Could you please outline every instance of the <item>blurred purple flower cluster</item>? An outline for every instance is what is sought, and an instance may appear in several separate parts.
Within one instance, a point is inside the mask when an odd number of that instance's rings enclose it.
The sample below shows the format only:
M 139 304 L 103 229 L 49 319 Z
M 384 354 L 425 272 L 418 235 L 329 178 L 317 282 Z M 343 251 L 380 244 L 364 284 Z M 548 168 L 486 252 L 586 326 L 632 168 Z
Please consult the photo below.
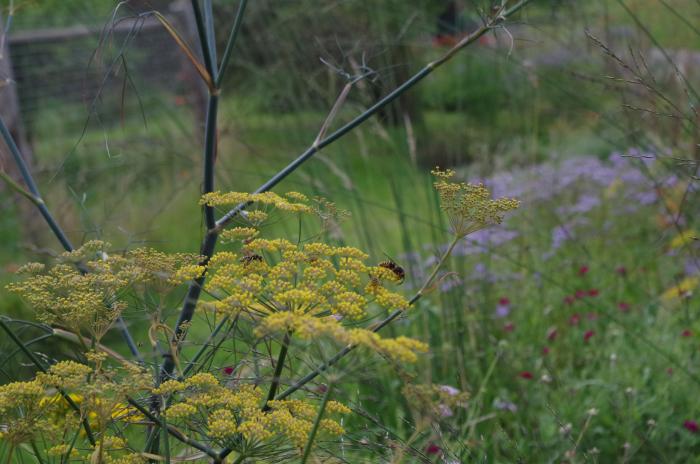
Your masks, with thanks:
M 555 224 L 549 232 L 550 241 L 545 250 L 541 250 L 541 258 L 548 259 L 567 243 L 577 241 L 580 235 L 591 223 L 591 215 L 604 204 L 613 216 L 631 214 L 643 207 L 659 201 L 660 190 L 674 187 L 678 182 L 678 178 L 671 174 L 660 174 L 655 164 L 657 158 L 654 154 L 632 149 L 625 153 L 614 153 L 605 160 L 592 156 L 581 156 L 500 173 L 487 178 L 473 178 L 468 181 L 485 183 L 495 197 L 514 197 L 521 200 L 522 205 L 513 215 L 533 216 L 535 211 L 550 213 L 555 220 L 546 222 Z M 500 226 L 482 230 L 468 236 L 457 245 L 453 253 L 455 257 L 476 257 L 489 255 L 493 259 L 489 252 L 517 239 L 521 233 L 509 228 L 507 222 Z M 401 259 L 411 271 L 414 282 L 419 282 L 434 265 L 448 245 L 427 245 L 423 251 L 428 255 L 416 252 L 404 255 Z M 439 284 L 444 292 L 464 284 L 463 279 L 493 282 L 522 278 L 518 275 L 495 275 L 489 271 L 491 266 L 478 261 L 473 267 L 471 279 L 467 276 L 458 277 L 453 274 L 443 276 Z M 604 229 L 613 223 L 608 222 L 601 225 Z

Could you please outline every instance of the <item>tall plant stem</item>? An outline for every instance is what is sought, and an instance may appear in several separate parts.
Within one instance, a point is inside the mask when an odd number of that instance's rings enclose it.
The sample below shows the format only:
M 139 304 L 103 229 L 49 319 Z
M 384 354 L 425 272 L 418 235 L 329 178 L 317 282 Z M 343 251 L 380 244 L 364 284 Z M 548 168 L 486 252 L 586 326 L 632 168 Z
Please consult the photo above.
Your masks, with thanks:
M 209 456 L 215 459 L 218 457 L 218 453 L 208 446 L 190 438 L 175 427 L 169 424 L 165 424 L 167 431 L 171 436 L 179 441 L 207 454 Z M 140 404 L 133 398 L 127 398 L 127 402 L 141 413 L 152 422 L 154 426 L 159 428 L 164 426 L 158 416 L 154 414 L 145 407 Z
M 47 224 L 62 246 L 67 251 L 73 251 L 74 247 L 64 232 L 47 207 L 36 184 L 28 166 L 15 141 L 2 118 L 0 118 L 0 135 L 8 148 L 17 167 L 31 195 L 30 199 L 35 205 Z M 117 325 L 129 349 L 134 357 L 141 362 L 143 361 L 140 352 L 121 315 L 117 319 Z M 85 270 L 80 268 L 81 272 Z
M 217 150 L 217 124 L 219 97 L 215 94 L 210 94 L 208 102 L 207 116 L 205 126 L 204 167 L 203 165 L 203 193 L 209 193 L 214 191 L 214 173 Z M 216 227 L 215 212 L 213 206 L 204 205 L 205 221 L 208 233 Z
M 216 88 L 220 88 L 222 82 L 225 75 L 232 52 L 242 23 L 242 19 L 248 2 L 248 0 L 241 0 L 237 12 L 233 27 L 232 28 L 227 43 L 215 81 Z
M 211 193 L 214 189 L 214 169 L 217 146 L 217 135 L 216 130 L 217 124 L 218 102 L 219 97 L 215 94 L 210 94 L 205 129 L 205 138 L 203 178 L 203 193 Z M 191 321 L 206 278 L 202 276 L 190 284 L 174 330 L 171 342 L 178 352 L 184 337 L 182 325 Z M 205 205 L 204 210 L 205 222 L 207 229 L 205 237 L 200 249 L 201 260 L 199 265 L 206 266 L 213 254 L 218 237 L 216 229 L 215 211 L 213 207 Z M 168 352 L 163 355 L 163 362 L 161 366 L 158 382 L 162 382 L 173 374 L 175 366 L 175 356 Z
M 322 399 L 321 405 L 319 406 L 319 410 L 308 438 L 304 451 L 300 464 L 305 464 L 310 456 L 314 441 L 324 412 L 331 393 L 332 388 L 332 384 L 329 384 Z
M 205 128 L 204 166 L 203 171 L 203 193 L 209 193 L 214 191 L 215 171 L 215 165 L 217 150 L 217 126 L 219 95 L 222 78 L 225 73 L 241 24 L 247 1 L 242 0 L 239 6 L 238 12 L 232 28 L 220 68 L 216 70 L 216 52 L 213 42 L 214 34 L 212 16 L 213 15 L 211 2 L 206 2 L 207 18 L 203 18 L 198 0 L 192 0 L 192 4 L 195 14 L 199 38 L 207 69 L 214 82 L 214 88 L 210 90 Z M 182 325 L 191 321 L 205 281 L 204 275 L 194 281 L 190 285 L 173 333 L 172 341 L 178 351 L 184 337 Z M 215 217 L 215 211 L 213 207 L 205 204 L 204 211 L 206 230 L 206 234 L 200 248 L 201 265 L 206 266 L 214 252 L 218 237 L 218 230 Z M 175 367 L 175 358 L 168 353 L 164 353 L 158 381 L 161 382 L 172 375 Z
M 216 41 L 214 25 L 214 16 L 212 0 L 204 0 L 204 23 L 206 34 L 207 46 L 209 50 L 209 55 L 211 59 L 211 68 L 210 72 L 213 83 L 216 81 L 218 72 L 217 65 L 217 58 Z
M 290 342 L 291 336 L 290 332 L 286 332 L 284 337 L 277 360 L 273 377 L 268 394 L 267 398 L 263 407 L 263 410 L 268 410 L 268 403 L 274 399 L 280 384 L 282 371 L 283 371 L 284 365 Z
M 197 363 L 199 359 L 205 352 L 221 330 L 229 320 L 229 316 L 225 316 L 215 327 L 211 333 L 207 338 L 198 351 L 187 364 L 183 370 L 183 376 L 186 376 L 194 367 Z
M 0 318 L 0 326 L 18 347 L 32 362 L 39 370 L 45 373 L 49 371 L 48 370 L 42 361 L 33 353 L 28 349 L 25 345 L 14 333 L 2 318 Z M 87 418 L 82 416 L 79 406 L 70 397 L 63 389 L 58 389 L 59 392 L 73 410 L 81 417 L 81 421 L 87 437 L 90 443 L 94 446 L 96 442 Z
M 197 33 L 198 31 L 198 37 L 201 47 L 205 66 L 209 74 L 213 78 L 213 72 L 214 66 L 209 45 L 209 40 L 207 36 L 207 32 L 204 19 L 202 13 L 198 0 L 191 0 L 191 3 L 195 18 Z

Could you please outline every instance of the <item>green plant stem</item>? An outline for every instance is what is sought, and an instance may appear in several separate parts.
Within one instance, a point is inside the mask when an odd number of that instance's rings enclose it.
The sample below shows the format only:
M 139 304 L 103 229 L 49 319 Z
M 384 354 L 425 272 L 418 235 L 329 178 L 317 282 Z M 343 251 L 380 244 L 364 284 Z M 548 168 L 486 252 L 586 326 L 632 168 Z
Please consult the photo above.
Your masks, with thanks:
M 329 399 L 332 388 L 332 384 L 329 383 L 326 390 L 319 408 L 319 411 L 315 420 L 312 428 L 309 435 L 300 464 L 305 464 L 309 458 L 313 445 L 314 440 L 316 435 L 326 406 Z
M 184 303 L 174 329 L 171 341 L 176 351 L 174 355 L 168 352 L 164 353 L 158 381 L 159 383 L 172 376 L 175 366 L 175 358 L 184 338 L 182 325 L 191 321 L 204 284 L 205 278 L 201 276 L 190 284 Z M 204 168 L 203 193 L 211 193 L 214 189 L 214 168 L 217 145 L 216 123 L 218 108 L 218 96 L 210 93 L 205 131 Z M 203 266 L 207 265 L 214 251 L 219 234 L 214 230 L 216 225 L 214 207 L 204 205 L 204 212 L 207 231 L 200 250 L 201 260 L 199 264 Z
M 167 424 L 167 421 L 165 415 L 161 413 L 160 416 L 160 425 L 162 433 L 162 441 L 164 444 L 164 456 L 166 464 L 170 464 L 170 448 Z
M 8 455 L 6 462 L 6 464 L 12 464 L 12 459 L 14 452 L 15 448 L 15 444 L 13 443 L 11 443 L 9 448 Z
M 44 203 L 42 199 L 35 196 L 23 188 L 17 183 L 4 171 L 0 170 L 0 178 L 12 189 L 19 194 L 23 196 L 28 199 L 37 206 L 42 203 Z
M 229 320 L 229 316 L 225 316 L 215 327 L 193 358 L 188 362 L 182 373 L 182 377 L 186 377 L 195 366 L 200 358 L 207 350 L 212 342 Z M 146 449 L 151 449 L 151 446 L 154 446 L 154 440 L 156 440 L 156 429 L 151 429 L 146 444 Z M 169 400 L 164 404 L 169 404 Z
M 432 284 L 437 274 L 451 254 L 457 244 L 460 240 L 464 238 L 463 236 L 455 236 L 445 252 L 441 257 L 439 261 L 434 268 L 432 272 L 426 280 L 424 284 L 418 292 L 418 294 L 423 294 Z
M 217 453 L 209 447 L 195 440 L 188 437 L 174 426 L 166 424 L 167 431 L 171 436 L 179 441 L 203 452 L 214 459 L 218 459 L 218 453 Z M 162 427 L 160 419 L 155 415 L 132 398 L 127 397 L 127 402 L 151 421 L 152 421 L 154 426 Z
M 217 129 L 218 107 L 219 99 L 218 95 L 211 94 L 209 97 L 206 123 L 205 128 L 204 162 L 203 171 L 203 193 L 210 193 L 214 191 L 214 172 L 217 150 Z M 215 212 L 213 206 L 205 205 L 204 207 L 206 227 L 208 231 L 216 227 Z
M 210 72 L 213 82 L 216 82 L 218 70 L 217 67 L 217 57 L 215 31 L 214 24 L 212 0 L 204 0 L 204 24 L 206 31 L 207 46 L 209 50 L 209 55 L 211 58 L 211 70 Z
M 205 66 L 209 74 L 213 79 L 213 64 L 209 46 L 209 42 L 201 9 L 198 0 L 191 0 L 191 3 L 195 18 L 197 32 L 202 51 L 203 58 Z
M 34 338 L 22 344 L 26 347 L 27 347 L 33 344 L 54 336 L 54 334 L 53 333 L 49 333 Z M 10 353 L 6 355 L 5 354 L 5 359 L 11 359 L 17 352 L 22 351 L 21 348 L 17 348 Z
M 284 337 L 277 360 L 273 377 L 265 403 L 262 409 L 265 411 L 269 410 L 268 403 L 274 399 L 280 384 L 282 371 L 283 371 L 284 365 L 290 342 L 291 336 L 290 332 L 286 332 Z
M 227 43 L 215 81 L 215 87 L 220 88 L 226 72 L 229 62 L 242 22 L 243 17 L 248 1 L 249 0 L 241 0 L 237 12 Z
M 0 318 L 0 325 L 12 340 L 32 362 L 40 370 L 44 373 L 47 373 L 48 371 L 43 362 L 36 357 L 12 331 L 10 328 L 2 318 Z M 59 388 L 59 392 L 73 410 L 81 417 L 81 421 L 87 437 L 90 443 L 94 446 L 96 442 L 87 418 L 83 418 L 79 407 L 64 390 Z
M 214 329 L 191 360 L 187 364 L 182 373 L 183 377 L 187 375 L 207 349 L 211 343 L 228 321 L 230 317 L 227 315 L 216 325 Z
M 476 422 L 474 421 L 474 417 L 479 407 L 479 402 L 481 398 L 486 390 L 486 387 L 490 379 L 501 356 L 500 350 L 498 350 L 484 377 L 474 398 L 470 398 L 470 403 L 474 405 L 470 409 L 466 422 L 469 426 L 468 438 L 471 439 L 475 430 Z
M 214 191 L 214 171 L 217 152 L 217 130 L 219 81 L 215 88 L 210 90 L 205 128 L 204 166 L 203 173 L 203 193 L 209 193 Z M 188 291 L 173 332 L 173 342 L 178 351 L 184 337 L 182 330 L 182 325 L 191 321 L 205 281 L 205 274 L 190 284 Z M 218 230 L 216 226 L 215 211 L 213 207 L 205 204 L 204 211 L 207 232 L 200 248 L 200 254 L 203 258 L 200 264 L 206 266 L 214 252 L 218 237 Z M 209 56 L 210 49 L 207 38 L 213 34 L 213 30 L 205 30 L 206 26 L 203 21 L 197 0 L 192 0 L 192 4 L 195 11 L 198 32 L 204 55 Z M 232 29 L 222 63 L 222 73 L 226 69 L 242 19 L 246 2 L 242 1 Z M 175 358 L 166 354 L 163 357 L 158 382 L 161 382 L 172 375 L 175 367 Z M 212 61 L 210 56 L 208 68 L 210 76 L 216 81 Z M 211 12 L 211 3 L 207 1 L 207 9 Z
M 39 463 L 40 464 L 44 464 L 44 460 L 42 459 L 39 451 L 34 440 L 30 440 L 30 445 L 34 454 L 35 457 Z

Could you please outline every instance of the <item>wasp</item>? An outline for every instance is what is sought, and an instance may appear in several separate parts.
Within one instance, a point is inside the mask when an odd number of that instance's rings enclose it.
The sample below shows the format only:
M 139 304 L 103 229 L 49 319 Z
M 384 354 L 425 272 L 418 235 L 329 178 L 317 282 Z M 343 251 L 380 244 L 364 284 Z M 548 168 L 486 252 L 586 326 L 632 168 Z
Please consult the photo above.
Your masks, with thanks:
M 263 257 L 257 254 L 253 254 L 242 257 L 239 261 L 239 262 L 246 266 L 250 264 L 255 261 L 261 262 L 263 261 Z
M 385 268 L 391 271 L 395 275 L 398 280 L 399 285 L 404 282 L 406 274 L 404 268 L 399 265 L 391 259 L 387 260 L 379 263 L 378 266 Z

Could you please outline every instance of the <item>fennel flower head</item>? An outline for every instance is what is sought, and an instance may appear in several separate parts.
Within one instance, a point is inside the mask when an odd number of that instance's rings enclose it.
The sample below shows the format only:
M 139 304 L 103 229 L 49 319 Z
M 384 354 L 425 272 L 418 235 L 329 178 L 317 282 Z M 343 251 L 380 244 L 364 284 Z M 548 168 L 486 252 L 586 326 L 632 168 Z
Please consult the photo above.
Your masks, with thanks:
M 503 198 L 493 199 L 488 189 L 482 184 L 474 184 L 452 181 L 456 171 L 448 169 L 443 171 L 439 168 L 435 168 L 432 173 L 437 179 L 434 184 L 439 196 L 441 209 L 445 212 L 449 219 L 452 231 L 457 237 L 464 237 L 479 230 L 501 223 L 506 212 L 519 208 L 519 200 L 512 198 Z

